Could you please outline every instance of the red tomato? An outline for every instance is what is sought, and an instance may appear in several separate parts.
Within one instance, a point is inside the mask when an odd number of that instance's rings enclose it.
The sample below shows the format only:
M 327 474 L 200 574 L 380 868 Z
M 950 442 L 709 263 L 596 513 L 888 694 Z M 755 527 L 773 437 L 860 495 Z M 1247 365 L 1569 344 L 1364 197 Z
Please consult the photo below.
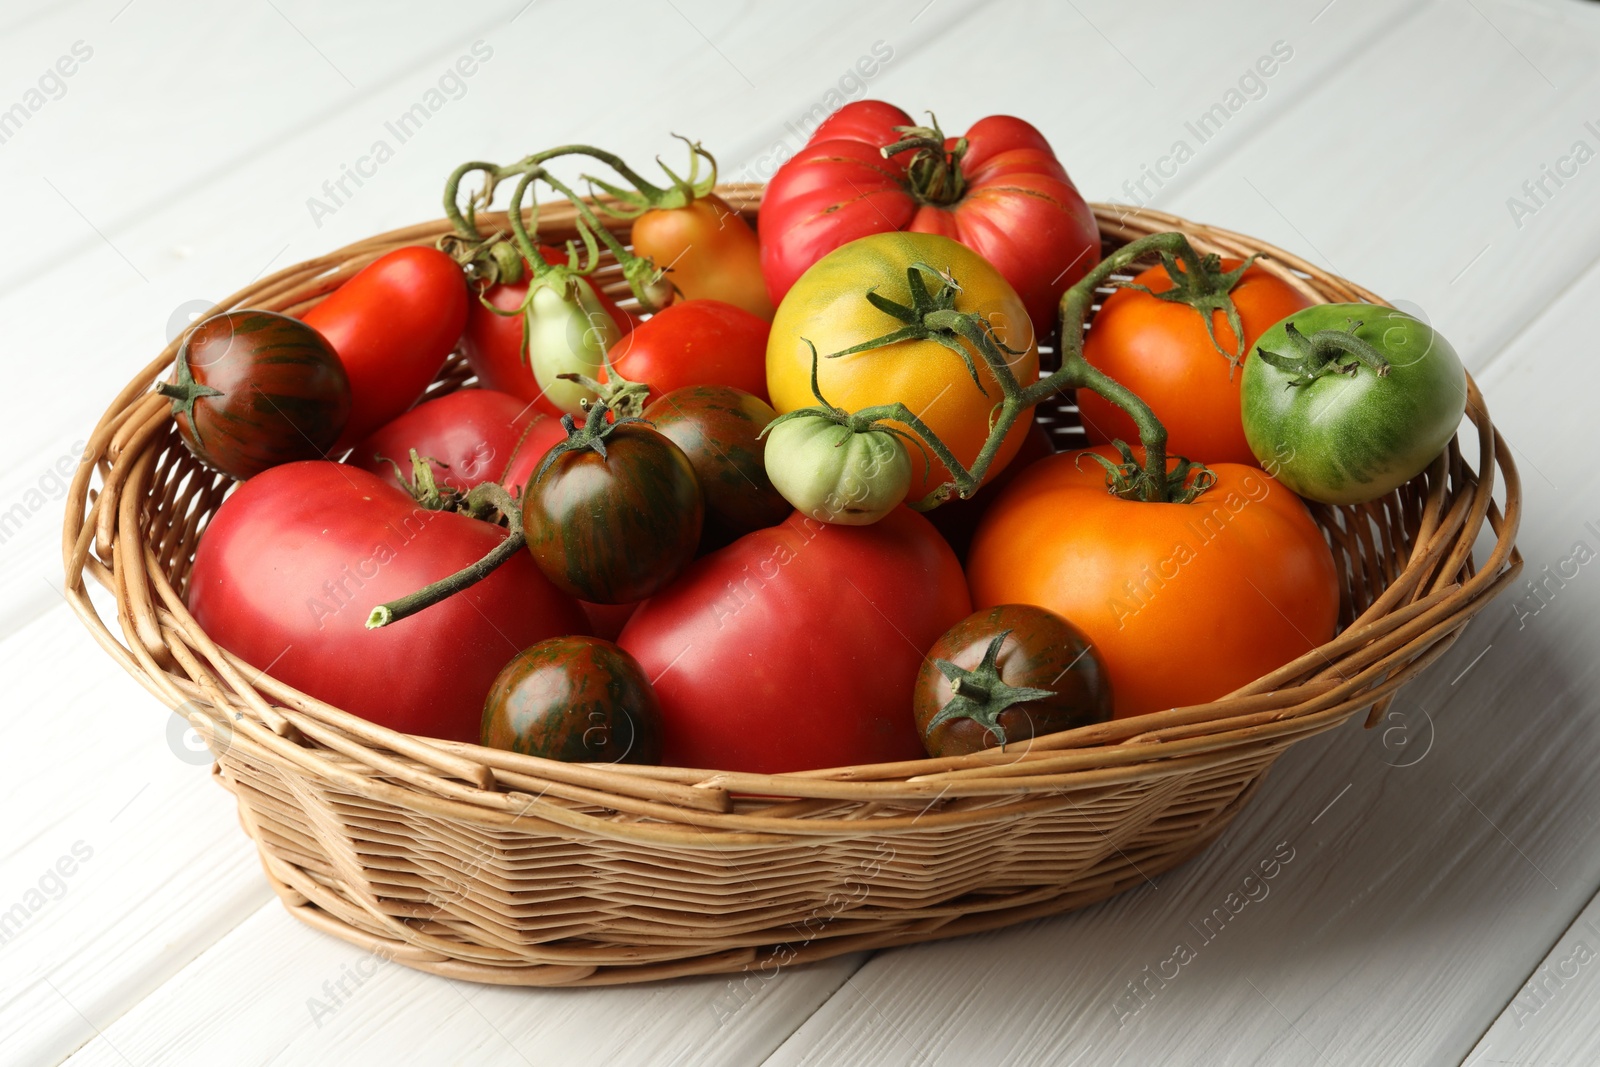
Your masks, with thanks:
M 589 625 L 585 632 L 594 636 L 608 640 L 614 641 L 628 620 L 637 609 L 639 602 L 614 605 L 580 601 L 579 605 L 588 619 Z
M 476 743 L 486 693 L 501 668 L 522 649 L 546 638 L 587 630 L 586 620 L 574 601 L 551 586 L 527 553 L 519 553 L 481 582 L 435 606 L 376 631 L 364 628 L 370 608 L 421 588 L 485 556 L 507 533 L 505 529 L 461 515 L 423 509 L 404 493 L 369 472 L 331 461 L 305 461 L 272 468 L 240 485 L 213 516 L 197 547 L 188 593 L 188 606 L 204 630 L 223 647 L 302 692 L 391 729 Z
M 828 252 L 859 237 L 895 230 L 940 234 L 968 245 L 990 262 L 1020 295 L 1040 339 L 1055 332 L 1059 296 L 1099 261 L 1100 243 L 1096 220 L 1041 133 L 1026 121 L 1008 116 L 984 117 L 966 133 L 963 153 L 956 138 L 946 138 L 943 152 L 912 150 L 884 159 L 879 150 L 904 138 L 894 127 L 916 125 L 905 112 L 879 100 L 847 103 L 819 126 L 805 147 L 777 171 L 765 191 L 758 221 L 763 272 L 774 304 L 778 304 L 803 272 Z
M 468 363 L 484 387 L 508 393 L 534 403 L 538 410 L 558 418 L 564 412 L 545 397 L 527 361 L 522 317 L 499 315 L 485 308 L 475 292 L 471 298 L 463 339 L 463 350 Z M 503 311 L 518 309 L 527 293 L 529 279 L 512 284 L 497 284 L 484 291 L 482 298 Z M 625 336 L 635 326 L 634 320 L 603 292 L 595 288 L 595 296 Z M 548 263 L 566 263 L 566 253 L 541 245 L 541 252 Z
M 771 773 L 862 763 L 925 758 L 911 713 L 912 694 L 925 649 L 971 609 L 959 563 L 929 522 L 903 506 L 872 526 L 824 524 L 796 513 L 776 527 L 757 530 L 696 562 L 670 586 L 642 604 L 617 639 L 639 661 L 656 690 L 663 712 L 663 763 L 680 766 Z
M 1145 400 L 1168 431 L 1168 453 L 1207 463 L 1218 462 L 1258 465 L 1243 432 L 1241 413 L 1242 366 L 1234 367 L 1208 336 L 1202 315 L 1189 305 L 1162 300 L 1138 290 L 1120 288 L 1107 299 L 1094 318 L 1083 348 L 1085 359 Z M 1229 352 L 1248 353 L 1264 330 L 1310 304 L 1303 294 L 1268 271 L 1252 265 L 1230 291 L 1246 337 L 1241 349 L 1224 312 L 1212 312 L 1217 344 Z M 1081 420 L 1092 443 L 1121 439 L 1133 445 L 1138 439 L 1137 427 L 1126 413 L 1090 390 L 1078 392 Z M 1133 281 L 1158 293 L 1172 289 L 1172 278 L 1160 264 L 1140 273 Z M 1220 267 L 1225 273 L 1239 267 L 1240 260 L 1225 260 Z
M 1108 671 L 1117 718 L 1214 701 L 1333 638 L 1340 600 L 1335 566 L 1327 541 L 1299 498 L 1259 469 L 1237 464 L 1213 464 L 1217 483 L 1191 503 L 1153 503 L 1122 499 L 1107 492 L 1104 468 L 1083 453 L 1063 453 L 1036 462 L 1007 487 L 980 524 L 966 563 L 975 605 L 1032 604 L 1052 610 L 1084 631 Z M 1116 450 L 1103 445 L 1093 451 L 1112 459 Z
M 410 450 L 434 461 L 435 480 L 463 492 L 484 481 L 501 480 L 509 487 L 523 484 L 506 476 L 526 467 L 523 480 L 547 449 L 567 435 L 558 420 L 533 409 L 531 404 L 511 395 L 487 389 L 467 388 L 427 401 L 396 418 L 356 446 L 346 462 L 376 474 L 399 488 L 408 489 L 411 475 Z M 406 481 L 395 472 L 397 463 Z
M 737 388 L 766 401 L 766 352 L 770 323 L 738 307 L 717 300 L 697 299 L 671 304 L 634 329 L 610 352 L 612 364 L 625 380 L 648 383 L 652 400 L 687 385 L 722 385 Z
M 356 274 L 300 318 L 322 334 L 338 354 L 351 382 L 352 411 L 333 454 L 351 445 L 410 408 L 436 376 L 460 338 L 467 318 L 467 290 L 461 269 L 448 255 L 429 247 L 406 247 L 386 254 Z

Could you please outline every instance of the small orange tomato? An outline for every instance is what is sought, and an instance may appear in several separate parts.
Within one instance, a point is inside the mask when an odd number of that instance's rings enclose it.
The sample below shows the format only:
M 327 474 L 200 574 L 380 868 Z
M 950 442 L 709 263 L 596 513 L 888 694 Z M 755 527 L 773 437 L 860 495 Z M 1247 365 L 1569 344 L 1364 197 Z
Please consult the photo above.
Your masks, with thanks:
M 1086 360 L 1143 399 L 1167 429 L 1169 453 L 1201 462 L 1257 464 L 1242 429 L 1240 399 L 1242 368 L 1233 366 L 1208 336 L 1202 314 L 1189 305 L 1163 300 L 1137 289 L 1123 288 L 1110 295 L 1093 320 L 1083 347 Z M 1211 311 L 1217 344 L 1227 351 L 1248 352 L 1262 333 L 1283 318 L 1310 305 L 1304 295 L 1268 271 L 1252 265 L 1230 290 L 1245 335 L 1242 349 L 1223 311 Z M 1092 443 L 1120 439 L 1134 445 L 1139 437 L 1134 423 L 1123 411 L 1097 395 L 1083 390 L 1079 395 L 1081 418 Z M 1169 291 L 1174 283 L 1164 267 L 1159 265 L 1139 273 L 1133 282 L 1157 293 Z M 1221 271 L 1233 271 L 1242 261 L 1222 261 Z
M 708 194 L 678 208 L 651 208 L 633 222 L 631 237 L 635 253 L 650 258 L 659 268 L 669 269 L 667 276 L 686 300 L 709 298 L 732 304 L 771 322 L 774 312 L 761 271 L 757 235 L 738 213 L 715 194 Z
M 1239 464 L 1213 464 L 1216 484 L 1189 503 L 1151 503 L 1120 498 L 1107 492 L 1104 469 L 1085 453 L 1062 453 L 1038 461 L 1019 474 L 984 515 L 967 559 L 967 572 L 975 608 L 1027 602 L 1056 612 L 1084 631 L 1109 673 L 1116 718 L 1215 701 L 1333 638 L 1340 597 L 1330 548 L 1302 501 L 1261 470 Z M 1115 449 L 1103 446 L 1093 450 L 1115 461 Z

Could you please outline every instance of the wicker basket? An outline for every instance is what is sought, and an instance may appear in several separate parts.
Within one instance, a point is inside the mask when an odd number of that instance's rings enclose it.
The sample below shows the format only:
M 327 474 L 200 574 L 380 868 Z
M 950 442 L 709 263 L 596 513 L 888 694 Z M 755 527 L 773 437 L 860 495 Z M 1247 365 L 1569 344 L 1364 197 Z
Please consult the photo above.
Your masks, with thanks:
M 1219 701 L 1055 734 L 1000 753 L 779 775 L 620 765 L 574 765 L 393 733 L 297 692 L 216 647 L 185 609 L 182 596 L 197 536 L 232 484 L 201 470 L 179 442 L 165 401 L 150 389 L 175 358 L 174 342 L 127 384 L 96 427 L 69 498 L 63 545 L 69 599 L 101 645 L 149 690 L 190 719 L 218 754 L 213 773 L 236 797 L 243 827 L 257 842 L 267 876 L 291 912 L 308 923 L 412 967 L 452 977 L 509 985 L 582 986 L 774 968 L 854 951 L 983 931 L 1099 901 L 1187 860 L 1220 834 L 1287 746 L 1369 709 L 1374 723 L 1398 688 L 1442 655 L 1471 616 L 1517 575 L 1518 474 L 1470 379 L 1467 409 L 1476 437 L 1453 444 L 1424 474 L 1383 500 L 1357 507 L 1313 508 L 1339 564 L 1342 632 L 1331 642 Z M 1264 266 L 1318 301 L 1378 300 L 1367 291 L 1261 242 L 1152 211 L 1100 205 L 1095 209 L 1108 250 L 1148 233 L 1182 229 L 1202 252 L 1265 253 Z M 441 220 L 381 235 L 270 276 L 219 304 L 301 312 L 377 256 L 400 245 L 430 243 L 448 228 Z M 116 594 L 117 629 L 99 617 L 84 585 L 86 572 Z M 1064 445 L 1080 433 L 1070 406 L 1038 413 Z M 560 240 L 571 233 L 571 210 L 544 209 L 540 233 Z M 753 218 L 761 189 L 737 185 L 719 192 Z M 468 383 L 459 360 L 439 378 L 435 393 Z M 627 293 L 613 264 L 601 279 L 615 295 Z M 1472 556 L 1486 520 L 1492 532 L 1477 563 Z M 1499 468 L 1504 503 L 1492 500 Z

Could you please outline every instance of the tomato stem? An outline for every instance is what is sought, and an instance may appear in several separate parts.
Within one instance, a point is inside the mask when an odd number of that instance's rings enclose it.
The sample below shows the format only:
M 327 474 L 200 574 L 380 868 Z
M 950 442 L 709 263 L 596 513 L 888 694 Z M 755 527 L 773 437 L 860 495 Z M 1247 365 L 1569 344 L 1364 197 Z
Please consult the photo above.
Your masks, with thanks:
M 1347 330 L 1325 329 L 1316 331 L 1308 338 L 1300 332 L 1292 321 L 1284 323 L 1286 336 L 1297 352 L 1291 357 L 1261 349 L 1257 353 L 1263 361 L 1279 370 L 1296 375 L 1287 382 L 1289 387 L 1302 387 L 1329 373 L 1340 373 L 1355 376 L 1363 365 L 1369 367 L 1380 377 L 1388 377 L 1391 365 L 1376 347 L 1355 334 L 1363 323 L 1350 319 Z M 1340 357 L 1351 357 L 1346 363 Z
M 969 718 L 983 726 L 992 734 L 1002 749 L 1007 741 L 1006 732 L 998 720 L 1002 713 L 1017 704 L 1055 697 L 1057 693 L 1047 689 L 1012 686 L 1003 680 L 997 665 L 998 656 L 1005 641 L 1013 631 L 1006 629 L 992 638 L 978 667 L 969 671 L 947 660 L 935 659 L 934 665 L 951 683 L 953 696 L 928 723 L 924 730 L 924 736 L 930 735 L 937 726 L 958 718 Z
M 966 192 L 966 180 L 960 163 L 968 148 L 968 140 L 962 137 L 949 147 L 933 113 L 929 112 L 930 126 L 898 126 L 893 128 L 902 135 L 900 140 L 880 148 L 880 153 L 887 159 L 904 152 L 914 152 L 906 166 L 907 183 L 914 198 L 923 204 L 946 205 L 959 201 Z
M 1187 304 L 1201 316 L 1213 347 L 1230 362 L 1230 380 L 1244 359 L 1244 332 L 1240 315 L 1230 293 L 1260 254 L 1250 256 L 1231 271 L 1221 271 L 1221 257 L 1213 253 L 1200 257 L 1197 264 L 1192 257 L 1186 257 L 1182 269 L 1173 253 L 1164 250 L 1159 253 L 1162 264 L 1171 282 L 1170 288 L 1160 292 L 1130 281 L 1119 283 L 1119 287 L 1138 291 L 1165 302 Z M 1225 350 L 1217 338 L 1213 314 L 1220 311 L 1224 314 L 1235 338 L 1234 351 Z

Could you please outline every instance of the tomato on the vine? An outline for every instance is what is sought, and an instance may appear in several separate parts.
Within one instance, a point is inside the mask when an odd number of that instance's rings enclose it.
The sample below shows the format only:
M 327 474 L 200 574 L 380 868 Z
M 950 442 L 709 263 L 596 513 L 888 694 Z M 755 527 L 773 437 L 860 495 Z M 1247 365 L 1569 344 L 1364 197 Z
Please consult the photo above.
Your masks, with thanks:
M 1005 604 L 977 611 L 951 628 L 929 650 L 918 675 L 913 715 L 930 757 L 963 755 L 996 745 L 1006 746 L 1048 734 L 1109 720 L 1112 716 L 1111 688 L 1103 666 L 1082 632 L 1054 612 L 1032 605 Z
M 834 526 L 795 513 L 776 527 L 756 531 L 697 561 L 674 582 L 641 605 L 617 639 L 652 679 L 663 713 L 663 761 L 669 765 L 770 773 L 861 763 L 920 759 L 925 755 L 908 711 L 924 648 L 972 609 L 960 565 L 931 525 L 915 512 L 900 507 L 874 526 Z
M 648 209 L 632 222 L 631 239 L 635 253 L 667 270 L 667 278 L 687 301 L 710 299 L 729 303 L 756 317 L 769 321 L 774 311 L 762 273 L 757 236 L 748 223 L 721 198 L 710 193 L 694 197 L 686 206 Z
M 497 675 L 484 704 L 481 727 L 481 744 L 543 758 L 571 762 L 654 764 L 660 759 L 660 707 L 636 659 L 609 641 L 585 636 L 565 636 L 546 639 L 518 653 Z
M 1107 492 L 1106 471 L 1085 453 L 1063 453 L 1036 462 L 1007 487 L 981 522 L 968 557 L 968 578 L 976 605 L 1035 604 L 1067 618 L 1086 634 L 1106 668 L 1118 718 L 1215 700 L 1332 639 L 1338 618 L 1339 588 L 1331 548 L 1302 502 L 1261 470 L 1237 464 L 1212 464 L 1215 484 L 1189 503 L 1156 503 L 1124 499 Z M 1114 461 L 1120 457 L 1103 445 L 1093 451 Z
M 781 414 L 817 404 L 811 382 L 814 363 L 821 393 L 828 403 L 851 413 L 875 405 L 903 403 L 940 438 L 959 462 L 970 466 L 986 442 L 993 412 L 1003 399 L 1001 389 L 987 361 L 963 340 L 966 358 L 933 339 L 910 339 L 844 355 L 832 355 L 899 331 L 906 323 L 867 300 L 867 293 L 909 308 L 917 298 L 907 271 L 916 271 L 924 291 L 948 289 L 955 311 L 982 317 L 999 341 L 1013 349 L 1003 355 L 1014 377 L 1025 387 L 1038 379 L 1038 351 L 1025 309 L 1011 285 L 974 251 L 943 236 L 891 231 L 862 238 L 826 254 L 789 290 L 775 317 L 767 350 L 767 385 L 774 408 Z M 936 457 L 930 465 L 921 448 L 911 446 L 912 481 L 908 498 L 915 501 L 948 480 L 948 471 Z M 1018 450 L 1031 422 L 1031 411 L 1024 411 L 1008 432 L 985 478 L 998 474 Z M 956 283 L 953 288 L 931 271 L 942 272 Z
M 807 516 L 829 523 L 864 525 L 879 521 L 905 499 L 911 482 L 911 465 L 907 450 L 896 435 L 879 427 L 860 430 L 819 414 L 801 414 L 778 422 L 767 435 L 766 472 L 787 502 Z
M 247 479 L 281 463 L 324 457 L 340 436 L 352 408 L 351 385 L 337 354 L 316 330 L 296 319 L 268 311 L 245 310 L 213 315 L 190 330 L 178 351 L 173 381 L 158 385 L 158 392 L 172 399 L 172 412 L 184 444 L 202 463 L 235 479 Z
M 1060 295 L 1099 261 L 1100 241 L 1096 220 L 1042 134 L 1026 121 L 1008 116 L 990 116 L 975 123 L 962 138 L 945 138 L 936 126 L 919 128 L 904 111 L 878 100 L 846 103 L 818 127 L 807 144 L 778 170 L 765 190 L 759 220 L 762 267 L 773 302 L 780 303 L 804 272 L 830 251 L 863 236 L 897 230 L 944 235 L 970 247 L 992 264 L 1019 294 L 1040 338 L 1054 333 Z M 885 159 L 882 148 L 899 149 Z
M 1150 291 L 1123 286 L 1109 296 L 1094 317 L 1082 350 L 1088 362 L 1131 390 L 1149 405 L 1168 432 L 1168 451 L 1195 461 L 1255 464 L 1256 458 L 1247 442 L 1240 415 L 1241 363 L 1265 329 L 1311 304 L 1308 298 L 1292 285 L 1259 266 L 1251 265 L 1226 289 L 1243 329 L 1242 342 L 1223 310 L 1198 311 L 1189 304 L 1152 295 L 1172 292 L 1174 281 L 1164 264 L 1142 271 L 1131 284 Z M 1136 426 L 1126 413 L 1094 392 L 1082 389 L 1078 395 L 1081 420 L 1091 442 L 1138 441 Z M 1230 284 L 1207 269 L 1200 285 L 1218 289 Z M 1241 260 L 1224 260 L 1217 269 L 1226 277 L 1239 269 Z M 1204 315 L 1210 315 L 1214 335 L 1208 334 Z
M 509 535 L 500 527 L 458 514 L 428 510 L 376 475 L 342 463 L 311 461 L 277 466 L 243 483 L 224 501 L 200 537 L 187 589 L 186 601 L 197 622 L 218 644 L 264 672 L 320 700 L 398 731 L 469 742 L 478 740 L 484 693 L 515 651 L 547 638 L 586 630 L 586 620 L 572 599 L 552 586 L 522 551 L 479 583 L 415 615 L 374 631 L 365 625 L 369 611 L 477 561 Z
M 348 280 L 300 317 L 324 336 L 338 354 L 349 377 L 353 401 L 350 415 L 337 448 L 352 445 L 411 407 L 432 382 L 460 339 L 467 318 L 468 298 L 465 278 L 457 262 L 434 248 L 412 246 L 386 253 Z

